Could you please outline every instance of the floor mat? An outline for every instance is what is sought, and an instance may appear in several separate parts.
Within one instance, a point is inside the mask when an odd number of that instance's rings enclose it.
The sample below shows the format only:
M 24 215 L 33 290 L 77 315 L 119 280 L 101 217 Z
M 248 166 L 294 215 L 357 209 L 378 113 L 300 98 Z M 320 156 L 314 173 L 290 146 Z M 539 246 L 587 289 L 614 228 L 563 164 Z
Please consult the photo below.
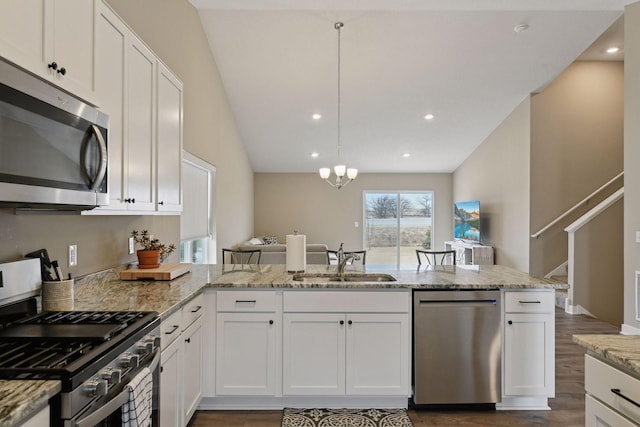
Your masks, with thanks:
M 284 427 L 414 427 L 405 409 L 301 409 L 285 408 L 281 426 Z

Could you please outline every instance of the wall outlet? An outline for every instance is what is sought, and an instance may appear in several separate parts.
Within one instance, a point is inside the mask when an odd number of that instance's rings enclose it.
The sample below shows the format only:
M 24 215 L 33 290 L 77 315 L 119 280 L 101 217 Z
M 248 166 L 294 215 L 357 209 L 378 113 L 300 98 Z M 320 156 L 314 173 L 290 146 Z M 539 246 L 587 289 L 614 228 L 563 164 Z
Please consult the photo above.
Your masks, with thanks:
M 636 231 L 635 241 L 636 243 L 640 243 L 640 231 Z
M 135 244 L 134 237 L 129 237 L 128 240 L 128 252 L 130 255 L 135 253 Z
M 358 228 L 359 226 L 359 222 L 357 221 L 356 220 L 354 224 L 355 228 Z
M 73 244 L 75 245 L 69 245 L 68 250 L 68 266 L 70 267 L 77 266 L 77 256 L 78 254 L 77 249 L 77 245 Z

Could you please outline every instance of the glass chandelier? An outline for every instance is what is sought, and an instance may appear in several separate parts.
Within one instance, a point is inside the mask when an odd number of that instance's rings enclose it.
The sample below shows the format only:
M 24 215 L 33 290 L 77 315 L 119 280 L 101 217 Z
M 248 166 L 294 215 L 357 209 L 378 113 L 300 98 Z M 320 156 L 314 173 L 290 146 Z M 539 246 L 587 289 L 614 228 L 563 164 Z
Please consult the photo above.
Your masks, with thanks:
M 337 134 L 338 138 L 337 153 L 337 165 L 333 168 L 335 175 L 335 181 L 330 181 L 331 172 L 330 168 L 324 167 L 319 169 L 319 175 L 323 180 L 333 187 L 339 189 L 355 179 L 358 173 L 358 170 L 354 168 L 348 168 L 340 162 L 341 148 L 341 95 L 340 91 L 341 85 L 340 80 L 341 42 L 341 30 L 345 25 L 341 22 L 335 22 L 334 27 L 338 32 L 338 65 L 337 69 L 338 73 L 337 96 L 338 103 L 337 104 L 338 119 Z

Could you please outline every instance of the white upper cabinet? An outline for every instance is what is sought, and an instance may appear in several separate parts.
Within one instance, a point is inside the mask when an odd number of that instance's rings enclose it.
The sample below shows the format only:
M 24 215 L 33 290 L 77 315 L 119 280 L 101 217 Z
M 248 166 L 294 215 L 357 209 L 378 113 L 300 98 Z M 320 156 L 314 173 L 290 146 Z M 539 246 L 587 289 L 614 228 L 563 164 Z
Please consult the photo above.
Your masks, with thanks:
M 182 127 L 183 109 L 182 82 L 163 64 L 159 62 L 157 69 L 157 107 L 156 111 L 157 129 L 156 139 L 157 143 L 157 212 L 171 212 L 180 213 L 182 209 L 181 179 L 182 175 L 181 170 L 182 164 L 181 160 L 182 152 Z
M 94 12 L 99 0 L 0 0 L 0 56 L 51 82 L 77 96 L 91 103 L 96 103 L 94 80 Z
M 96 48 L 101 54 L 96 56 L 96 96 L 102 109 L 110 118 L 109 141 L 109 205 L 82 213 L 87 215 L 132 214 L 180 214 L 182 206 L 181 180 L 182 154 L 183 95 L 182 83 L 106 4 L 98 2 L 96 17 Z

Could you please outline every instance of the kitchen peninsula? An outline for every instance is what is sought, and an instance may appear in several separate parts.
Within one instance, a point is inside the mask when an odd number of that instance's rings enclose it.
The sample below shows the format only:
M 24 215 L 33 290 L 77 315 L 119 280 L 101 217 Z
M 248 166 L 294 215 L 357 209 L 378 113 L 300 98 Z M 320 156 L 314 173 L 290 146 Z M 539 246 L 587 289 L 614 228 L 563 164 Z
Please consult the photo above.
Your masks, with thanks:
M 182 364 L 189 379 L 177 381 L 180 387 L 193 385 L 192 380 L 197 378 L 196 390 L 184 390 L 184 406 L 177 400 L 179 417 L 175 425 L 186 425 L 196 407 L 203 409 L 230 408 L 277 408 L 291 403 L 340 406 L 385 405 L 406 406 L 411 393 L 411 290 L 477 289 L 496 288 L 505 293 L 534 296 L 545 304 L 553 306 L 553 290 L 565 286 L 545 279 L 539 279 L 503 266 L 442 266 L 400 271 L 365 271 L 393 275 L 395 282 L 330 282 L 321 276 L 334 273 L 335 266 L 308 265 L 305 274 L 318 276 L 317 280 L 296 281 L 283 265 L 263 265 L 239 266 L 226 265 L 192 265 L 190 272 L 171 281 L 121 281 L 118 268 L 76 279 L 74 310 L 118 311 L 123 310 L 158 311 L 162 320 L 163 334 L 175 328 L 182 339 L 167 341 L 162 337 L 162 366 L 170 359 L 164 355 L 174 347 L 198 343 L 202 346 L 193 363 L 185 362 L 190 349 L 180 347 Z M 391 342 L 400 345 L 384 356 L 397 359 L 400 366 L 387 371 L 376 365 L 376 371 L 396 373 L 392 375 L 383 374 L 379 388 L 354 383 L 351 389 L 343 382 L 337 390 L 319 383 L 314 387 L 298 387 L 296 371 L 287 371 L 286 367 L 302 365 L 295 358 L 295 326 L 301 316 L 317 319 L 340 319 L 364 322 L 370 327 L 381 319 L 391 333 L 391 341 L 381 338 L 377 341 L 388 347 Z M 500 409 L 547 409 L 547 398 L 553 396 L 554 385 L 548 381 L 549 368 L 553 366 L 553 353 L 546 342 L 537 354 L 546 354 L 542 363 L 518 372 L 515 378 L 505 371 L 511 365 L 503 364 L 503 400 Z M 517 314 L 530 323 L 540 318 L 545 336 L 553 338 L 553 311 Z M 342 341 L 342 359 L 338 361 L 341 381 L 359 378 L 349 371 L 349 352 L 354 341 L 346 344 Z M 518 391 L 519 382 L 536 380 L 526 393 Z M 502 353 L 505 361 L 519 358 Z M 244 369 L 233 369 L 234 362 L 243 364 Z M 251 365 L 237 355 L 252 358 Z M 502 351 L 513 351 L 506 343 Z M 511 326 L 519 325 L 516 316 Z M 232 331 L 244 336 L 231 336 Z

